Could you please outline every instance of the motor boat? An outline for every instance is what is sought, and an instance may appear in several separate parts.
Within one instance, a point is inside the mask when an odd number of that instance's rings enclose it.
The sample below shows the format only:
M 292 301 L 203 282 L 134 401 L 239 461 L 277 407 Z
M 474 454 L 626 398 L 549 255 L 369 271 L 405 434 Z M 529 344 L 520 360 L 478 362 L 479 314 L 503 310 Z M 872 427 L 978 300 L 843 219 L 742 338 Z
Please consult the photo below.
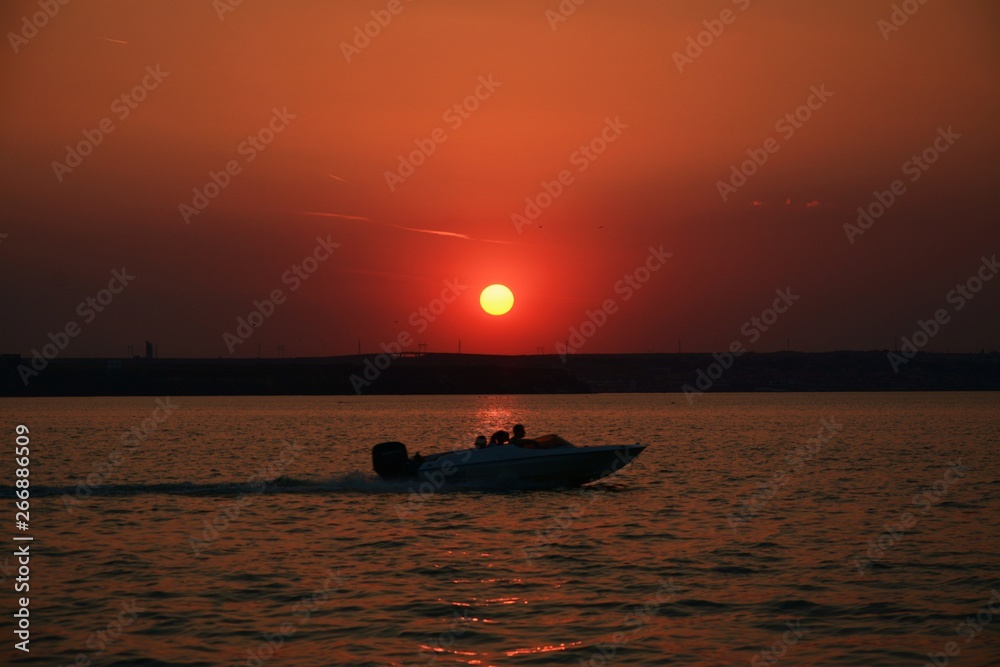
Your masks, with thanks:
M 576 487 L 609 476 L 630 463 L 645 449 L 646 445 L 577 446 L 554 434 L 538 438 L 517 440 L 505 445 L 494 445 L 426 455 L 416 454 L 410 457 L 404 443 L 386 442 L 374 446 L 372 450 L 373 466 L 379 477 L 388 480 L 429 482 L 435 489 L 444 487 L 501 488 L 549 488 Z

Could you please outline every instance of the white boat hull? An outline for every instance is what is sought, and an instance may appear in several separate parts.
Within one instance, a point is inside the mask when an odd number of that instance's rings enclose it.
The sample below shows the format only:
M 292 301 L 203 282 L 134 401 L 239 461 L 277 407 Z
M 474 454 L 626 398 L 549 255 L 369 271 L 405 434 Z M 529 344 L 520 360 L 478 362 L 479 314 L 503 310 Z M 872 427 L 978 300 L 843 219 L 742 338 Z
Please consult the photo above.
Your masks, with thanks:
M 511 488 L 516 489 L 574 487 L 609 476 L 629 464 L 645 449 L 645 445 L 614 445 L 587 447 L 561 447 L 549 449 L 534 449 L 511 445 L 461 450 L 411 459 L 405 471 L 395 471 L 391 474 L 378 473 L 384 477 L 412 480 L 430 484 L 434 487 Z

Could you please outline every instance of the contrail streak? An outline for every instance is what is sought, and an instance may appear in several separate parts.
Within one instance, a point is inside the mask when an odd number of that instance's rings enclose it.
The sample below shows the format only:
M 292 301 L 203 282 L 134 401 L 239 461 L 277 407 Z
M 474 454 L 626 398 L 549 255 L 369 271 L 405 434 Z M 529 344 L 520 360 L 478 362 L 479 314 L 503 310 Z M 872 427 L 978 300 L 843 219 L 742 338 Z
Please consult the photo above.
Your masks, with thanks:
M 370 221 L 370 218 L 362 216 L 357 216 L 323 212 L 302 212 L 302 214 L 307 215 L 321 217 L 328 217 L 349 220 L 355 220 Z
M 378 224 L 409 232 L 442 236 L 470 241 L 509 245 L 516 245 L 515 243 L 507 241 L 484 239 L 478 239 L 465 234 L 440 230 L 425 229 L 409 227 L 392 223 L 386 223 L 378 222 Z M 300 212 L 304 215 L 350 220 L 371 221 L 368 217 L 313 211 L 314 212 Z

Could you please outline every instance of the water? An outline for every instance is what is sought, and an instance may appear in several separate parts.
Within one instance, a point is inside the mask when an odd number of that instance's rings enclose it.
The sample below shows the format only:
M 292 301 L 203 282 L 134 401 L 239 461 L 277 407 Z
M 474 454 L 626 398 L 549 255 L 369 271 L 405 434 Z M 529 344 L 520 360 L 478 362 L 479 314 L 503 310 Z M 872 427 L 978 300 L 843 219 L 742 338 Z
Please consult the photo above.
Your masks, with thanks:
M 970 393 L 705 395 L 692 406 L 680 395 L 235 398 L 179 397 L 157 406 L 152 398 L 1 400 L 0 419 L 12 449 L 15 423 L 31 429 L 31 522 L 26 534 L 14 529 L 12 500 L 4 500 L 6 535 L 32 534 L 30 569 L 31 661 L 49 665 L 581 665 L 924 665 L 930 653 L 961 667 L 1000 664 L 1000 505 L 1000 395 Z M 582 491 L 414 494 L 370 475 L 370 445 L 396 438 L 423 452 L 447 449 L 520 421 L 531 436 L 554 431 L 579 444 L 651 444 L 634 466 Z M 3 562 L 4 639 L 0 662 L 23 661 L 11 635 L 13 556 Z M 12 498 L 13 456 L 2 460 L 0 496 Z

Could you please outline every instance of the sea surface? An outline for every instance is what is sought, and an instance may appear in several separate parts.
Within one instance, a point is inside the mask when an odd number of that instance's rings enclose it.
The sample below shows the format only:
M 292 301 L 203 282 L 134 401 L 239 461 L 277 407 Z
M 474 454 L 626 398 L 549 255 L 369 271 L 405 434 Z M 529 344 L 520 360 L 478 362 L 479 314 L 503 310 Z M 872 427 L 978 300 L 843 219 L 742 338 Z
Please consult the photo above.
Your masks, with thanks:
M 714 665 L 1000 665 L 1000 393 L 798 394 L 755 394 L 661 395 L 0 399 L 0 420 L 8 454 L 0 462 L 2 615 L 0 664 L 180 666 L 473 665 L 709 666 Z M 555 432 L 580 445 L 644 443 L 650 446 L 631 467 L 581 490 L 465 492 L 427 491 L 377 480 L 371 472 L 370 447 L 380 441 L 399 440 L 424 453 L 470 446 L 476 436 L 518 423 L 526 424 L 529 436 Z M 25 531 L 15 528 L 13 452 L 18 423 L 30 430 L 30 522 Z M 19 596 L 30 596 L 30 654 L 15 650 L 14 614 Z M 17 572 L 14 536 L 30 536 L 30 592 L 14 594 Z

